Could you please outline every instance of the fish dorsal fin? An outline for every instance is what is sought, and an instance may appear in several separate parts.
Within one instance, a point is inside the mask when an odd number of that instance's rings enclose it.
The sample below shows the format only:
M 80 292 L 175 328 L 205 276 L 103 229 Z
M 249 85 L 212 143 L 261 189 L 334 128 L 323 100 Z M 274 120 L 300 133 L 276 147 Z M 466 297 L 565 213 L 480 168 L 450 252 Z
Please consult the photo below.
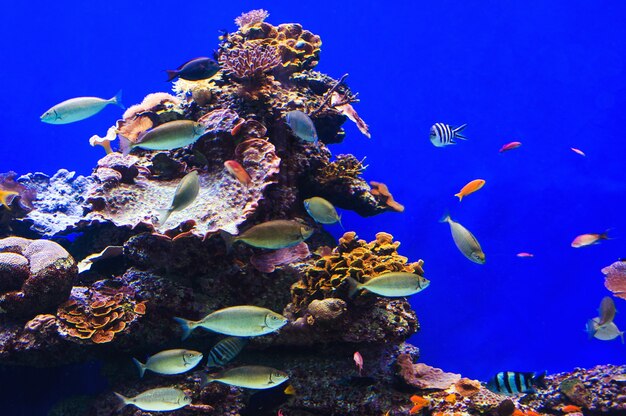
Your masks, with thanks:
M 178 70 L 180 70 L 186 65 L 193 61 L 195 61 L 201 59 L 211 59 L 207 57 L 198 57 L 189 60 L 180 65 L 177 69 Z

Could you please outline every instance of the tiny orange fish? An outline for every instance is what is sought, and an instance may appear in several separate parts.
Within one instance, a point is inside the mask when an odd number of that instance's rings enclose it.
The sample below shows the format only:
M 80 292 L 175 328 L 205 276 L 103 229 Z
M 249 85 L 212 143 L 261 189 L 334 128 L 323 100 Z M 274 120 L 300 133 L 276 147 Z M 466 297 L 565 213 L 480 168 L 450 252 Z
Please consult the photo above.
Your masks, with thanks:
M 586 154 L 581 150 L 577 148 L 573 148 L 572 146 L 571 150 L 576 153 L 582 156 L 586 156 Z
M 530 258 L 534 257 L 534 254 L 526 252 L 519 252 L 521 253 L 517 253 L 516 256 L 522 258 Z
M 532 410 L 527 410 L 525 413 L 526 416 L 541 416 L 541 414 L 536 412 Z
M 522 143 L 517 141 L 513 141 L 513 142 L 508 143 L 501 147 L 499 151 L 501 153 L 520 147 L 522 144 Z
M 452 393 L 448 395 L 443 399 L 448 403 L 453 404 L 456 402 L 456 394 L 454 393 Z
M 253 181 L 245 169 L 236 161 L 232 160 L 228 160 L 224 162 L 224 166 L 228 171 L 231 174 L 243 184 L 247 186 Z
M 485 180 L 481 179 L 475 179 L 466 184 L 455 196 L 459 197 L 459 202 L 462 201 L 462 198 L 477 191 L 483 187 L 485 183 Z
M 362 371 L 364 362 L 362 356 L 358 351 L 354 353 L 353 358 L 356 365 L 358 369 L 360 376 Z
M 565 413 L 571 413 L 578 412 L 582 412 L 582 408 L 578 406 L 572 405 L 565 405 L 567 406 L 563 406 L 560 410 Z
M 578 248 L 599 243 L 600 240 L 605 240 L 609 239 L 608 234 L 608 230 L 601 234 L 585 234 L 577 236 L 571 243 L 571 247 Z
M 411 409 L 409 413 L 410 414 L 416 414 L 430 403 L 429 400 L 423 397 L 415 395 L 412 395 L 410 399 L 411 401 L 414 405 Z

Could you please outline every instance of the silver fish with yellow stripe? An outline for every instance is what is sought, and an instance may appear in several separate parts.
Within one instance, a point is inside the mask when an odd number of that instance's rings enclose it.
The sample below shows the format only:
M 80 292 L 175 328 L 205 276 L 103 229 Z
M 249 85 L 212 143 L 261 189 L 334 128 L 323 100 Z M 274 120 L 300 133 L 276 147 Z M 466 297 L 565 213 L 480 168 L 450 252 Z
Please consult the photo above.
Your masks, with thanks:
M 452 220 L 449 215 L 445 215 L 439 222 L 447 222 L 450 226 L 453 239 L 457 247 L 465 257 L 474 262 L 480 264 L 484 264 L 486 260 L 484 252 L 483 252 L 479 243 L 472 233 L 460 224 Z
M 254 389 L 268 389 L 280 385 L 289 379 L 288 373 L 269 367 L 261 366 L 239 366 L 214 375 L 204 375 L 202 386 L 212 382 L 218 382 L 233 386 Z

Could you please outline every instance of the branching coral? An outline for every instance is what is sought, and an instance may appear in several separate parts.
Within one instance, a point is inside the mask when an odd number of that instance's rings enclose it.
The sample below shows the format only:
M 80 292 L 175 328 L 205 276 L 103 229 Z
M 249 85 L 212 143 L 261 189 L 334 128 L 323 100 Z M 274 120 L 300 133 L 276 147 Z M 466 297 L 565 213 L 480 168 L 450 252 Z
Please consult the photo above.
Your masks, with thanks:
M 254 44 L 248 47 L 229 49 L 224 51 L 219 58 L 220 63 L 224 71 L 239 79 L 252 79 L 261 77 L 265 73 L 270 71 L 281 63 L 279 55 L 276 47 L 271 45 Z
M 347 277 L 351 277 L 360 282 L 365 282 L 374 277 L 387 272 L 404 271 L 423 275 L 422 262 L 408 263 L 408 258 L 398 255 L 397 249 L 401 243 L 393 241 L 392 235 L 382 232 L 376 234 L 376 239 L 369 243 L 358 239 L 355 232 L 346 232 L 339 241 L 339 245 L 332 251 L 318 252 L 311 266 L 307 269 L 303 279 L 292 286 L 292 293 L 295 306 L 299 309 L 303 309 L 314 299 L 322 299 L 330 297 L 347 298 Z
M 256 9 L 248 12 L 243 13 L 235 19 L 235 22 L 239 27 L 241 29 L 247 26 L 263 22 L 269 15 L 269 11 L 262 9 Z
M 356 157 L 350 154 L 341 154 L 336 157 L 336 160 L 322 167 L 318 175 L 320 183 L 326 183 L 348 179 L 348 180 L 358 178 L 365 170 L 368 166 L 363 164 L 363 160 L 359 161 Z

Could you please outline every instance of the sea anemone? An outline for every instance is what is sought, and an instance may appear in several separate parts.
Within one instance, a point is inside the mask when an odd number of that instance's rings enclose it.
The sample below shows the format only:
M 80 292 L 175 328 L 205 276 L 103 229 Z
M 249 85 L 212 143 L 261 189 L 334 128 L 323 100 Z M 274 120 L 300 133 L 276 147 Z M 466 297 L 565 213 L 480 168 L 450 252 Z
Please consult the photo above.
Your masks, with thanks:
M 240 29 L 254 24 L 263 22 L 269 15 L 269 11 L 262 9 L 257 9 L 247 12 L 243 13 L 234 20 L 236 24 Z

